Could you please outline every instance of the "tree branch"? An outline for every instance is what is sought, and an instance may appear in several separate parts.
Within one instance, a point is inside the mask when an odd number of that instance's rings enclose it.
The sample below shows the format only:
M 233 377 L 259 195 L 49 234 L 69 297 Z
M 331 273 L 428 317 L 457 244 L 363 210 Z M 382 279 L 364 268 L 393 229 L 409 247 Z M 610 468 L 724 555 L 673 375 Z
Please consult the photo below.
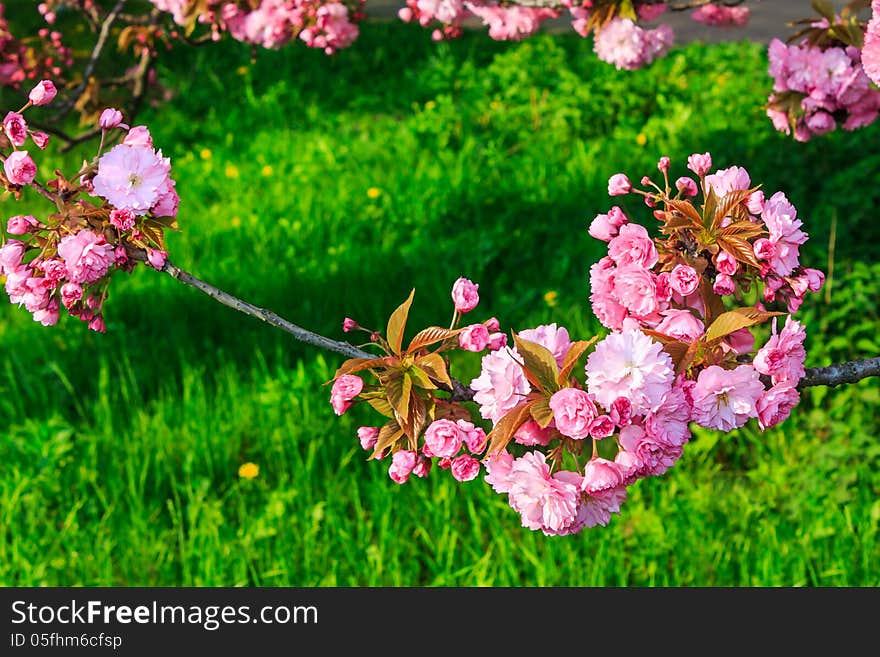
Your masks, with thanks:
M 229 307 L 279 328 L 292 336 L 297 340 L 316 347 L 352 358 L 373 358 L 377 356 L 346 342 L 334 340 L 305 329 L 282 318 L 275 313 L 244 301 L 197 278 L 168 261 L 162 271 Z M 801 380 L 798 387 L 831 386 L 857 382 L 867 377 L 880 376 L 880 357 L 858 360 L 816 368 L 807 368 L 805 377 Z M 472 401 L 474 394 L 473 390 L 456 379 L 452 379 L 453 384 L 452 389 L 442 386 L 446 391 L 451 393 L 449 401 Z
M 805 376 L 801 380 L 798 387 L 803 388 L 817 386 L 829 386 L 833 387 L 842 384 L 855 383 L 865 378 L 876 376 L 880 376 L 880 357 L 851 361 L 818 368 L 807 368 Z

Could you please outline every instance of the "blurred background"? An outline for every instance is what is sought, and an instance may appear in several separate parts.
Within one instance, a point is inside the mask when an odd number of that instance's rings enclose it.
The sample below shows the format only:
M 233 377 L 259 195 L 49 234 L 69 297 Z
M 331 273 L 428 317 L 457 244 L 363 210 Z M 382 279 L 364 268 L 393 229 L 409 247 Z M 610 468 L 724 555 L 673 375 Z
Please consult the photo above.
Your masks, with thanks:
M 111 284 L 105 336 L 66 316 L 55 328 L 42 328 L 22 309 L 0 306 L 0 580 L 4 585 L 519 586 L 880 586 L 880 446 L 877 379 L 835 389 L 809 388 L 789 421 L 762 433 L 753 422 L 730 435 L 698 429 L 679 463 L 664 476 L 640 481 L 611 524 L 562 539 L 522 529 L 517 514 L 480 479 L 460 485 L 444 470 L 399 487 L 387 477 L 387 463 L 367 462 L 354 431 L 380 419 L 367 407 L 334 417 L 325 386 L 342 357 L 318 352 L 142 266 Z M 605 246 L 586 234 L 591 218 L 618 203 L 634 220 L 651 225 L 650 212 L 634 198 L 608 198 L 606 180 L 621 170 L 637 181 L 668 154 L 674 178 L 684 174 L 687 155 L 710 150 L 716 167 L 745 166 L 767 195 L 782 189 L 797 208 L 811 239 L 802 249 L 803 264 L 833 272 L 824 291 L 809 297 L 800 314 L 808 326 L 807 367 L 878 354 L 880 154 L 880 125 L 798 143 L 774 131 L 762 108 L 770 89 L 765 46 L 745 32 L 726 32 L 726 43 L 707 45 L 697 38 L 640 72 L 619 71 L 595 59 L 591 42 L 572 34 L 542 34 L 520 43 L 498 43 L 478 31 L 444 44 L 416 25 L 365 22 L 354 46 L 331 57 L 298 46 L 252 54 L 237 41 L 172 52 L 158 73 L 170 101 L 140 116 L 172 163 L 181 199 L 179 232 L 168 238 L 173 262 L 219 287 L 330 337 L 342 339 L 343 316 L 377 329 L 415 286 L 410 329 L 449 321 L 451 284 L 461 275 L 481 284 L 475 322 L 496 315 L 506 331 L 557 321 L 582 339 L 602 330 L 590 311 L 587 271 Z M 64 154 L 53 150 L 39 164 L 72 172 L 95 144 Z M 453 373 L 468 382 L 480 369 L 473 357 Z M 3 198 L 0 219 L 21 213 L 22 205 Z M 32 195 L 27 207 L 34 215 L 48 210 Z

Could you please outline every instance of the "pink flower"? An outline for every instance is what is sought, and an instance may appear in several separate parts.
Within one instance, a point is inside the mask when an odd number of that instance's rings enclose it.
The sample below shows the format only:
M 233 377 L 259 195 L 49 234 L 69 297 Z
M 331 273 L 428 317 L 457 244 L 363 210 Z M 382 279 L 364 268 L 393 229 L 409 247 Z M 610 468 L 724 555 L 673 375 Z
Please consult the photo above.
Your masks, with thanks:
M 123 115 L 118 109 L 112 108 L 107 108 L 101 113 L 99 120 L 99 125 L 102 130 L 107 131 L 113 129 L 122 125 Z
M 688 424 L 691 418 L 692 408 L 684 387 L 683 381 L 679 380 L 673 387 L 664 399 L 657 411 L 647 416 L 644 426 L 647 433 L 656 441 L 670 447 L 679 447 L 689 441 L 691 436 Z
M 103 277 L 115 262 L 114 247 L 107 243 L 103 235 L 98 235 L 88 230 L 81 230 L 77 233 L 62 238 L 58 247 L 58 256 L 64 260 L 67 270 L 67 277 L 69 281 L 82 284 L 89 284 L 97 281 Z
M 475 454 L 481 454 L 486 448 L 487 436 L 483 429 L 466 420 L 457 420 L 456 423 L 461 431 L 462 438 L 469 451 Z
M 123 231 L 132 230 L 135 226 L 135 215 L 131 210 L 125 209 L 112 209 L 109 216 L 110 223 L 118 229 Z
M 776 425 L 788 418 L 793 408 L 799 403 L 800 397 L 799 393 L 795 387 L 786 381 L 785 383 L 775 385 L 765 392 L 757 402 L 758 423 L 762 430 Z
M 45 280 L 53 287 L 57 286 L 67 275 L 67 269 L 65 263 L 59 259 L 53 259 L 44 260 L 38 267 L 44 272 Z
M 608 242 L 617 235 L 620 227 L 628 222 L 628 219 L 623 212 L 618 206 L 613 206 L 607 214 L 598 214 L 591 223 L 588 231 L 591 236 L 602 241 Z
M 526 446 L 532 446 L 539 445 L 544 446 L 548 445 L 552 436 L 552 430 L 549 428 L 542 429 L 534 420 L 530 419 L 518 428 L 514 434 L 514 440 L 519 444 Z
M 662 345 L 644 334 L 636 328 L 628 328 L 619 333 L 613 333 L 598 343 L 588 358 L 586 367 L 588 391 L 604 408 L 610 408 L 612 403 L 621 396 L 630 399 L 633 414 L 638 415 L 653 412 L 662 402 L 671 387 L 674 375 L 670 356 L 662 350 Z
M 455 281 L 451 292 L 456 311 L 460 313 L 467 313 L 474 309 L 479 303 L 478 284 L 475 284 L 468 279 L 461 277 Z
M 609 196 L 628 195 L 632 190 L 632 184 L 626 175 L 622 173 L 612 175 L 608 182 L 608 192 Z
M 29 101 L 35 106 L 45 105 L 51 102 L 57 94 L 57 90 L 54 84 L 48 80 L 43 80 L 33 87 L 29 94 Z
M 713 292 L 722 296 L 731 296 L 735 291 L 736 286 L 734 280 L 729 276 L 720 272 L 716 277 L 716 279 L 713 285 Z
M 431 459 L 421 454 L 417 456 L 417 461 L 411 473 L 420 478 L 424 478 L 429 475 L 432 465 Z
M 583 529 L 596 526 L 606 526 L 610 520 L 612 513 L 618 513 L 622 504 L 626 500 L 627 492 L 623 485 L 594 495 L 582 494 L 580 498 L 575 520 L 562 531 L 556 532 L 556 535 L 569 535 L 577 533 Z M 565 472 L 559 472 L 559 476 L 564 476 Z
M 718 253 L 716 256 L 716 268 L 718 272 L 731 276 L 735 275 L 738 268 L 738 264 L 735 258 L 728 252 L 722 249 Z
M 655 275 L 649 270 L 637 264 L 619 267 L 615 274 L 613 292 L 615 298 L 631 315 L 642 319 L 647 318 L 661 309 L 662 305 L 658 297 Z
M 790 275 L 799 264 L 799 245 L 804 243 L 808 238 L 807 234 L 800 230 L 802 223 L 796 216 L 796 211 L 782 192 L 778 192 L 765 202 L 761 215 L 770 235 L 769 239 L 773 246 L 772 254 L 769 260 L 770 268 L 778 275 L 784 277 Z
M 674 37 L 672 30 L 667 24 L 652 30 L 645 30 L 628 18 L 617 17 L 607 23 L 594 35 L 594 50 L 600 60 L 614 65 L 617 69 L 634 70 L 651 63 L 656 58 L 663 55 L 671 47 Z
M 388 471 L 389 477 L 398 484 L 402 484 L 407 482 L 417 463 L 417 456 L 416 452 L 408 450 L 399 450 L 393 454 L 392 461 Z
M 678 190 L 685 196 L 690 197 L 696 196 L 698 192 L 697 186 L 694 180 L 688 177 L 681 177 L 676 180 L 675 185 Z
M 517 355 L 515 350 L 497 350 L 483 356 L 480 376 L 471 381 L 470 386 L 475 392 L 473 400 L 480 405 L 481 416 L 495 423 L 508 412 L 524 400 L 525 395 L 529 393 L 531 389 L 519 363 L 514 359 L 512 353 Z
M 454 478 L 460 482 L 465 482 L 473 480 L 479 475 L 480 469 L 480 464 L 478 460 L 467 454 L 463 454 L 453 459 L 451 466 L 451 471 Z
M 711 156 L 708 152 L 701 154 L 695 153 L 688 157 L 688 163 L 687 168 L 694 172 L 699 177 L 705 176 L 712 167 L 712 161 Z
M 691 343 L 700 338 L 703 334 L 705 330 L 703 322 L 699 319 L 689 310 L 685 310 L 669 309 L 662 312 L 663 319 L 656 327 L 657 331 L 683 342 Z
M 753 250 L 757 259 L 760 260 L 769 262 L 774 257 L 775 251 L 774 245 L 769 239 L 763 238 L 758 238 L 753 245 Z
M 574 388 L 563 388 L 552 395 L 549 401 L 549 405 L 554 415 L 554 419 L 557 430 L 564 435 L 572 439 L 581 440 L 589 436 L 590 427 L 597 415 L 595 406 L 585 391 Z
M 679 264 L 674 267 L 670 274 L 669 283 L 672 290 L 683 296 L 688 296 L 698 289 L 700 281 L 700 275 L 691 267 L 685 264 Z
M 551 475 L 549 466 L 546 462 L 544 454 L 537 452 L 529 452 L 522 457 L 514 460 L 508 476 L 509 486 L 509 501 L 512 507 L 521 514 L 523 526 L 533 530 L 561 531 L 575 521 L 580 494 L 579 486 L 568 482 L 559 474 Z
M 33 131 L 30 133 L 32 139 L 39 149 L 44 150 L 47 146 L 50 139 L 50 135 L 44 132 L 38 131 Z
M 343 332 L 350 332 L 355 330 L 359 327 L 356 321 L 350 318 L 346 317 L 343 322 Z
M 507 336 L 503 333 L 497 332 L 491 334 L 489 340 L 488 347 L 490 351 L 497 351 L 501 349 L 507 345 Z
M 4 172 L 9 182 L 14 185 L 26 185 L 31 183 L 35 179 L 37 171 L 37 167 L 27 151 L 15 151 L 6 158 L 4 165 Z
M 378 440 L 380 428 L 374 427 L 363 426 L 358 428 L 357 433 L 361 446 L 365 450 L 372 450 L 375 446 Z
M 592 495 L 622 486 L 624 482 L 620 467 L 615 463 L 600 457 L 595 457 L 586 464 L 581 485 L 581 489 L 588 494 Z
M 806 336 L 806 332 L 804 326 L 789 316 L 781 332 L 776 333 L 776 323 L 774 319 L 772 335 L 769 340 L 757 353 L 753 362 L 754 367 L 759 373 L 770 376 L 773 384 L 788 383 L 796 386 L 805 373 L 804 364 L 806 353 L 803 346 Z
M 571 342 L 569 334 L 565 327 L 557 327 L 557 323 L 552 323 L 548 325 L 540 325 L 533 329 L 527 329 L 520 332 L 518 336 L 524 340 L 536 343 L 544 347 L 550 351 L 559 367 L 561 367 L 567 354 L 571 347 Z
M 134 147 L 146 147 L 152 149 L 153 145 L 151 135 L 148 129 L 144 126 L 136 126 L 131 128 L 123 140 L 122 144 Z
M 619 267 L 632 264 L 649 269 L 658 262 L 658 254 L 653 241 L 644 227 L 639 224 L 628 223 L 620 227 L 619 234 L 609 242 L 608 255 Z
M 719 198 L 737 190 L 745 190 L 749 188 L 750 184 L 750 177 L 747 171 L 743 168 L 737 166 L 733 166 L 726 169 L 722 169 L 717 171 L 713 174 L 706 176 L 706 184 L 711 187 Z
M 348 373 L 337 378 L 332 387 L 331 392 L 330 401 L 336 415 L 340 416 L 346 412 L 351 405 L 352 400 L 363 390 L 363 380 L 359 377 Z
M 483 350 L 488 346 L 490 338 L 488 329 L 481 323 L 467 326 L 458 336 L 459 346 L 466 351 L 479 352 Z
M 693 402 L 693 419 L 702 426 L 727 431 L 743 426 L 751 417 L 757 417 L 757 402 L 764 392 L 764 387 L 759 378 L 758 371 L 750 365 L 741 365 L 733 370 L 726 370 L 718 366 L 714 365 L 702 370 L 691 393 Z
M 34 321 L 38 322 L 47 327 L 57 324 L 59 317 L 59 305 L 57 299 L 52 298 L 44 308 L 33 312 L 33 317 Z
M 462 433 L 458 425 L 453 421 L 446 419 L 440 419 L 431 423 L 424 434 L 425 448 L 426 454 L 430 456 L 445 457 L 453 457 L 460 451 L 463 441 Z
M 98 163 L 98 174 L 93 178 L 94 193 L 104 198 L 117 208 L 130 210 L 136 215 L 145 215 L 158 200 L 161 189 L 165 186 L 170 170 L 170 162 L 146 146 L 129 146 L 124 143 L 116 146 L 101 157 Z
M 594 439 L 599 440 L 612 436 L 615 429 L 615 424 L 609 415 L 601 415 L 594 419 L 589 428 L 589 435 Z
M 7 223 L 7 234 L 19 236 L 28 233 L 33 226 L 37 223 L 34 217 L 30 215 L 24 216 L 18 215 L 10 218 Z
M 147 248 L 147 263 L 157 271 L 162 271 L 166 264 L 168 255 L 166 251 L 157 249 L 151 249 Z
M 872 14 L 865 31 L 863 48 L 861 52 L 861 64 L 865 73 L 875 84 L 880 85 L 880 0 L 873 0 L 871 4 Z
M 659 441 L 653 436 L 649 434 L 640 425 L 632 424 L 620 430 L 619 440 L 622 450 L 635 455 L 638 466 L 636 472 L 636 477 L 653 476 L 659 476 L 665 473 L 680 457 L 682 453 L 681 445 L 670 445 Z M 625 473 L 632 476 L 634 473 Z
M 9 240 L 0 249 L 0 272 L 8 276 L 14 270 L 20 266 L 25 250 L 25 244 L 18 240 Z
M 23 116 L 17 112 L 8 112 L 3 121 L 3 128 L 10 142 L 16 147 L 20 147 L 25 144 L 28 134 L 27 124 Z
M 722 349 L 726 351 L 732 351 L 738 355 L 745 355 L 752 351 L 755 341 L 754 336 L 748 328 L 743 328 L 733 332 L 724 338 L 721 344 Z
M 65 307 L 69 309 L 74 303 L 82 299 L 83 295 L 83 290 L 80 284 L 67 282 L 61 288 L 61 292 L 62 302 Z
M 490 484 L 496 493 L 503 494 L 508 493 L 510 489 L 510 475 L 514 460 L 512 455 L 505 451 L 493 455 L 488 458 L 485 463 L 486 471 L 485 481 Z
M 726 27 L 735 26 L 742 26 L 747 23 L 750 15 L 750 8 L 740 6 L 730 7 L 721 5 L 709 4 L 701 5 L 691 13 L 691 19 L 702 24 L 713 26 L 722 26 Z
M 88 329 L 100 333 L 105 333 L 105 324 L 103 316 L 99 314 L 93 317 L 88 323 Z
M 628 425 L 632 417 L 632 405 L 629 399 L 625 397 L 619 397 L 612 402 L 609 411 L 609 415 L 616 426 L 621 427 Z
M 163 186 L 158 189 L 158 199 L 150 210 L 155 217 L 175 217 L 177 216 L 180 199 L 178 194 L 174 188 L 177 183 L 168 176 Z

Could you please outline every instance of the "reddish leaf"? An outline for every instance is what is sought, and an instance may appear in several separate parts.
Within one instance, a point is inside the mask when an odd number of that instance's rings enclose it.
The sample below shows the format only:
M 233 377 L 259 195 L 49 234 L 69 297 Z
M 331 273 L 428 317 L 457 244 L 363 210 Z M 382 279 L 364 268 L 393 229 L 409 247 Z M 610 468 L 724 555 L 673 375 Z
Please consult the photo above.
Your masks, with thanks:
M 389 319 L 387 327 L 387 338 L 390 346 L 395 354 L 399 354 L 401 350 L 404 331 L 407 323 L 408 315 L 413 299 L 415 290 L 413 289 L 406 301 L 399 306 L 394 312 Z
M 534 402 L 531 407 L 530 414 L 537 424 L 543 429 L 549 425 L 553 419 L 553 412 L 549 405 L 549 402 L 545 397 Z
M 345 361 L 337 370 L 331 381 L 338 379 L 342 375 L 355 373 L 370 368 L 380 366 L 386 364 L 382 358 L 353 358 Z
M 719 315 L 712 323 L 706 332 L 705 339 L 708 343 L 717 341 L 736 331 L 762 322 L 773 317 L 784 313 L 763 311 L 754 307 L 742 307 Z
M 489 447 L 487 453 L 488 456 L 501 452 L 508 444 L 517 430 L 530 418 L 530 409 L 534 402 L 526 402 L 517 406 L 500 419 L 495 425 L 493 429 L 488 436 Z
M 438 342 L 457 336 L 463 329 L 448 329 L 434 326 L 424 329 L 415 335 L 412 340 L 407 349 L 407 353 L 414 354 L 421 349 L 432 345 Z
M 557 380 L 558 384 L 562 386 L 573 370 L 578 361 L 589 348 L 599 337 L 596 336 L 587 341 L 577 341 L 572 343 L 571 347 L 563 361 Z
M 436 353 L 433 353 L 416 359 L 416 365 L 427 373 L 430 378 L 445 385 L 451 390 L 453 385 L 448 373 L 446 364 L 442 356 Z
M 539 344 L 520 338 L 515 332 L 513 336 L 516 349 L 523 361 L 527 377 L 530 373 L 542 391 L 551 394 L 560 388 L 557 382 L 558 368 L 554 356 L 547 348 Z
M 378 439 L 370 458 L 375 459 L 379 459 L 387 448 L 392 448 L 398 440 L 404 436 L 404 433 L 396 421 L 391 420 L 380 429 Z

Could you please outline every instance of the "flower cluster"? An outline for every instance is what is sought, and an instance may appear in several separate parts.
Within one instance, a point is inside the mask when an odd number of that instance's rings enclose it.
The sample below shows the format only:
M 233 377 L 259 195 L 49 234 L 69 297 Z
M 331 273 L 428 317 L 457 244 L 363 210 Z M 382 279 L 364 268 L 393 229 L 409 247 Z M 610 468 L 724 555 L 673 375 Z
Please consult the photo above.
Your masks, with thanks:
M 46 326 L 57 324 L 61 307 L 96 331 L 104 332 L 103 304 L 107 297 L 109 279 L 116 270 L 131 271 L 139 258 L 160 270 L 165 264 L 163 228 L 176 228 L 178 198 L 170 172 L 170 160 L 153 149 L 151 135 L 143 125 L 131 128 L 121 123 L 122 115 L 118 110 L 108 109 L 101 115 L 99 126 L 103 134 L 98 156 L 91 163 L 87 161 L 71 181 L 58 174 L 44 186 L 37 181 L 38 169 L 29 152 L 21 149 L 29 138 L 40 148 L 45 148 L 49 136 L 29 129 L 23 113 L 30 107 L 49 104 L 57 92 L 52 81 L 44 80 L 31 89 L 28 102 L 19 112 L 9 112 L 4 119 L 0 150 L 13 149 L 9 154 L 3 153 L 3 183 L 7 190 L 19 197 L 26 186 L 33 186 L 55 203 L 55 211 L 45 217 L 19 215 L 8 218 L 0 252 L 0 275 L 5 276 L 5 289 L 12 303 L 22 305 L 33 314 L 35 320 Z M 109 133 L 125 130 L 123 141 L 104 154 L 99 154 Z M 97 205 L 82 196 L 98 197 L 103 200 Z
M 872 10 L 871 18 L 867 24 L 864 39 L 864 43 L 861 55 L 862 66 L 865 72 L 868 76 L 875 84 L 880 85 L 880 0 L 872 0 L 871 6 Z
M 405 22 L 417 22 L 424 27 L 435 25 L 431 35 L 434 40 L 450 39 L 460 36 L 462 24 L 467 17 L 476 16 L 489 28 L 489 37 L 498 40 L 519 40 L 534 34 L 544 20 L 557 17 L 559 13 L 556 9 L 527 7 L 514 5 L 508 6 L 494 1 L 484 2 L 475 2 L 463 0 L 406 0 L 406 6 L 400 9 L 398 13 L 399 18 Z
M 674 35 L 671 27 L 664 24 L 654 29 L 644 29 L 628 18 L 616 18 L 595 32 L 594 50 L 600 60 L 612 64 L 618 69 L 634 70 L 646 66 L 665 54 L 673 44 Z
M 362 19 L 363 0 L 352 0 L 347 2 L 316 0 L 262 0 L 258 2 L 219 0 L 206 0 L 204 12 L 192 14 L 187 0 L 151 0 L 158 9 L 171 13 L 174 21 L 180 25 L 192 28 L 196 22 L 210 25 L 215 39 L 226 30 L 234 39 L 268 48 L 278 48 L 298 38 L 311 47 L 322 49 L 328 54 L 351 45 L 359 33 L 357 22 Z
M 880 111 L 880 94 L 872 85 L 861 64 L 861 51 L 855 46 L 820 47 L 803 43 L 799 45 L 787 45 L 775 38 L 769 46 L 769 74 L 774 78 L 773 93 L 769 98 L 767 112 L 776 129 L 787 134 L 793 133 L 797 141 L 807 141 L 814 136 L 832 131 L 839 125 L 848 131 L 873 123 Z
M 37 38 L 27 39 L 18 39 L 11 33 L 7 20 L 4 15 L 5 9 L 4 4 L 0 2 L 0 86 L 20 87 L 23 83 L 44 77 L 61 78 L 63 67 L 70 67 L 73 62 L 73 51 L 62 42 L 61 32 L 44 28 L 38 31 Z
M 720 4 L 709 3 L 696 8 L 690 15 L 692 20 L 699 23 L 711 26 L 726 27 L 740 27 L 746 25 L 750 17 L 750 8 L 741 6 L 728 6 Z
M 594 218 L 589 234 L 607 243 L 608 254 L 591 268 L 591 301 L 595 314 L 612 332 L 599 342 L 572 340 L 567 329 L 552 323 L 512 334 L 512 345 L 499 338 L 497 319 L 457 329 L 430 328 L 417 334 L 407 351 L 400 350 L 401 308 L 389 319 L 390 342 L 365 329 L 388 354 L 385 358 L 349 360 L 338 370 L 329 400 L 339 415 L 361 400 L 390 418 L 384 427 L 360 427 L 357 437 L 376 459 L 391 456 L 389 476 L 398 483 L 427 475 L 435 462 L 462 482 L 476 477 L 484 465 L 487 481 L 519 513 L 523 526 L 550 535 L 567 535 L 608 522 L 626 500 L 628 487 L 643 478 L 662 475 L 679 460 L 691 436 L 690 422 L 727 433 L 755 418 L 762 431 L 786 419 L 799 400 L 798 385 L 805 372 L 805 327 L 792 317 L 808 291 L 817 291 L 823 283 L 823 273 L 801 266 L 799 248 L 807 239 L 795 209 L 781 191 L 766 199 L 744 168 L 735 166 L 713 171 L 711 154 L 698 152 L 687 159 L 691 174 L 670 182 L 670 158 L 660 158 L 661 185 L 645 175 L 637 189 L 623 173 L 609 179 L 610 196 L 640 195 L 653 211 L 661 237 L 653 237 L 643 225 L 632 223 L 620 205 Z M 448 361 L 438 354 L 457 349 L 483 351 L 480 370 L 468 387 L 480 418 L 471 415 L 448 375 Z M 461 278 L 453 285 L 453 328 L 478 302 L 478 286 Z M 770 338 L 757 350 L 754 328 L 772 319 Z M 379 385 L 366 385 L 354 372 L 369 370 Z M 355 321 L 346 318 L 344 331 L 362 329 Z M 422 347 L 438 343 L 442 346 L 432 354 Z M 776 317 L 788 313 L 781 328 Z

